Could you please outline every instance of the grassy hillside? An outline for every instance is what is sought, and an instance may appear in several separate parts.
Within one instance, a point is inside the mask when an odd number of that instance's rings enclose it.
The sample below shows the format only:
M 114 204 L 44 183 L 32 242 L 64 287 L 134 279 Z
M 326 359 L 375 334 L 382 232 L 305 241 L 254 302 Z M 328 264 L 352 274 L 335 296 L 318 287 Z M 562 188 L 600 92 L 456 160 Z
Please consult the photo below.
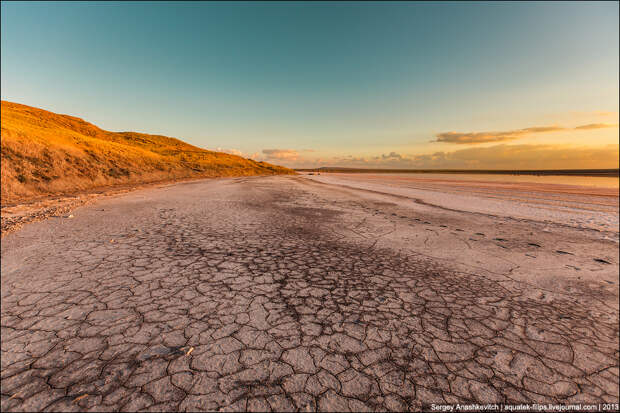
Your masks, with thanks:
M 130 132 L 111 132 L 103 130 L 79 118 L 54 113 L 25 105 L 1 101 L 1 189 L 2 205 L 12 204 L 51 195 L 60 195 L 93 188 L 121 184 L 135 184 L 195 177 L 240 176 L 295 173 L 289 169 L 228 154 L 201 149 L 170 137 Z

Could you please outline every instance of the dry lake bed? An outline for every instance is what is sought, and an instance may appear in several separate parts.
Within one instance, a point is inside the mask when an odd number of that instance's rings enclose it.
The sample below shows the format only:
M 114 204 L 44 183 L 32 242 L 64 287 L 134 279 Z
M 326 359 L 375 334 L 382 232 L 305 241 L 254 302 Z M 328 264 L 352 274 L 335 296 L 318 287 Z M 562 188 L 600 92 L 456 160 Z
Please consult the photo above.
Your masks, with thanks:
M 79 207 L 69 215 L 32 223 L 2 237 L 1 316 L 1 407 L 3 411 L 218 410 L 354 410 L 420 410 L 447 403 L 619 403 L 618 261 L 618 189 L 553 182 L 485 180 L 456 177 L 413 177 L 343 174 L 290 176 L 214 179 L 139 190 Z

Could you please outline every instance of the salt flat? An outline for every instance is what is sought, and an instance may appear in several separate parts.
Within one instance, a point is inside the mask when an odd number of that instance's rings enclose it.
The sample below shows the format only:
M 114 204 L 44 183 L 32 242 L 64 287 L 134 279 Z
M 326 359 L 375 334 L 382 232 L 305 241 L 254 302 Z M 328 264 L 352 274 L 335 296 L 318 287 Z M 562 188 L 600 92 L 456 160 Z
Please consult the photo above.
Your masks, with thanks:
M 465 212 L 476 212 L 505 217 L 522 218 L 530 220 L 545 221 L 581 228 L 595 229 L 606 232 L 617 240 L 619 208 L 618 178 L 577 177 L 571 176 L 521 176 L 499 175 L 417 174 L 365 174 L 325 173 L 321 175 L 306 175 L 309 179 L 335 184 L 345 185 L 360 189 L 373 190 L 388 194 L 401 195 L 437 206 Z
M 3 411 L 58 410 L 421 410 L 433 403 L 479 402 L 617 403 L 619 398 L 618 265 L 617 197 L 528 188 L 521 191 L 482 185 L 446 183 L 406 183 L 409 187 L 362 176 L 352 178 L 323 174 L 319 176 L 283 176 L 206 180 L 141 190 L 101 200 L 73 211 L 74 219 L 54 218 L 30 224 L 2 238 L 2 287 L 1 390 Z

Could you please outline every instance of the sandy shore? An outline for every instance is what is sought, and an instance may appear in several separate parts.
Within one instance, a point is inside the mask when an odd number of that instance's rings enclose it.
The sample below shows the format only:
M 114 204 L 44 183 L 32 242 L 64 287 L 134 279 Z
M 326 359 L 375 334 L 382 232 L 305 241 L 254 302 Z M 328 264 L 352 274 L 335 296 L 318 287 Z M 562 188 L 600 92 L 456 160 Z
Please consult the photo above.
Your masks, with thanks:
M 73 217 L 34 222 L 2 238 L 2 410 L 200 410 L 428 410 L 431 403 L 617 403 L 619 398 L 618 259 L 617 231 L 588 224 L 582 197 L 566 212 L 579 221 L 568 226 L 552 207 L 548 220 L 537 200 L 556 191 L 511 199 L 503 189 L 479 188 L 467 195 L 459 184 L 415 183 L 421 189 L 323 174 L 319 176 L 286 176 L 206 180 L 141 190 L 103 199 L 72 210 Z M 613 221 L 613 197 L 594 209 Z

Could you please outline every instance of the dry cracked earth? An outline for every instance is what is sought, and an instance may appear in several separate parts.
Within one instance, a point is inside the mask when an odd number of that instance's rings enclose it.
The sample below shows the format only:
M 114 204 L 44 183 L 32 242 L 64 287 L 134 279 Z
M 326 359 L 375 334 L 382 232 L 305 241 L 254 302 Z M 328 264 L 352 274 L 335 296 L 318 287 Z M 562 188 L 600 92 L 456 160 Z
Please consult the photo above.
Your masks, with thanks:
M 295 176 L 209 180 L 131 193 L 74 210 L 74 218 L 57 218 L 28 225 L 2 239 L 1 411 L 164 411 L 209 410 L 310 411 L 423 410 L 433 403 L 586 403 L 619 402 L 617 253 L 608 252 L 605 263 L 588 260 L 591 278 L 571 279 L 552 287 L 547 279 L 528 279 L 525 253 L 563 268 L 577 258 L 545 247 L 557 233 L 535 241 L 519 237 L 532 234 L 533 223 L 514 222 L 507 226 L 515 239 L 503 238 L 494 217 L 472 216 L 458 218 L 454 213 L 334 188 Z M 480 265 L 485 252 L 499 260 L 518 262 L 516 266 Z M 432 240 L 444 236 L 444 251 Z M 455 246 L 465 239 L 470 249 Z M 599 246 L 606 252 L 618 246 Z

